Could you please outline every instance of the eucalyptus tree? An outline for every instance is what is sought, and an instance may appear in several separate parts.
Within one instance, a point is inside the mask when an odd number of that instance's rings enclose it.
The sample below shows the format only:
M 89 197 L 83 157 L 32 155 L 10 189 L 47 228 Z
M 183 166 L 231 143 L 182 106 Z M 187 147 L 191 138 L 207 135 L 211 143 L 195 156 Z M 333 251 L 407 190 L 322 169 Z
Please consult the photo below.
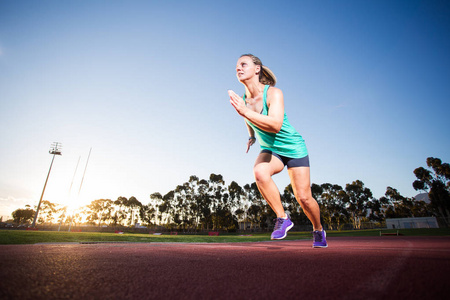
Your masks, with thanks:
M 349 201 L 349 196 L 344 188 L 343 190 L 338 191 L 336 198 L 337 198 L 337 204 L 336 206 L 339 211 L 340 209 L 340 212 L 333 218 L 333 222 L 336 223 L 336 228 L 340 229 L 342 223 L 342 227 L 345 223 L 349 223 L 351 213 L 347 210 L 347 204 Z
M 193 175 L 189 177 L 189 181 L 183 184 L 184 188 L 186 205 L 185 210 L 186 208 L 186 223 L 190 226 L 192 226 L 194 230 L 197 230 L 201 222 L 201 220 L 205 220 L 211 213 L 211 209 L 209 207 L 212 197 L 209 196 L 208 193 L 210 186 L 209 181 L 202 179 L 201 181 L 197 176 Z
M 329 229 L 339 229 L 341 222 L 345 221 L 344 200 L 343 189 L 340 185 L 328 183 L 321 184 L 322 193 L 320 196 L 318 201 L 321 208 L 321 215 L 325 224 L 329 225 Z
M 150 196 L 150 201 L 149 206 L 150 204 L 155 212 L 154 215 L 154 224 L 159 225 L 161 224 L 162 220 L 162 213 L 159 208 L 162 204 L 163 202 L 163 196 L 158 192 L 154 193 L 153 192 Z
M 176 226 L 181 226 L 183 230 L 185 230 L 194 223 L 193 220 L 193 215 L 191 211 L 194 189 L 193 191 L 192 187 L 188 181 L 182 185 L 178 185 L 174 191 L 175 192 L 174 197 L 174 222 L 178 225 Z
M 383 208 L 384 203 L 381 198 L 379 199 L 373 198 L 367 204 L 369 211 L 368 219 L 371 221 L 379 222 L 380 223 L 384 221 L 385 219 L 385 211 Z
M 89 204 L 85 206 L 85 210 L 86 214 L 85 213 L 86 220 L 89 224 L 94 225 L 97 220 L 99 220 L 98 212 L 100 209 L 100 204 L 99 206 L 96 199 Z M 100 225 L 100 221 L 99 221 L 98 222 L 99 227 Z
M 233 231 L 237 229 L 238 227 L 238 221 L 236 216 L 232 214 L 228 206 L 219 206 L 217 210 L 215 215 L 216 223 L 216 229 L 222 230 Z
M 256 227 L 263 227 L 261 223 L 262 215 L 262 207 L 256 204 L 252 204 L 248 207 L 247 212 L 247 218 L 250 222 L 251 226 L 250 228 L 253 229 Z
M 385 196 L 381 197 L 380 201 L 385 208 L 384 217 L 387 218 L 397 218 L 420 217 L 425 217 L 430 216 L 431 211 L 428 205 L 423 201 L 415 201 L 415 199 L 402 196 L 396 189 L 391 187 L 387 187 L 386 191 Z
M 433 210 L 432 206 L 424 201 L 419 201 L 415 200 L 412 209 L 413 216 L 420 217 L 428 217 L 433 216 Z
M 311 186 L 311 194 L 314 199 L 316 199 L 317 202 L 320 202 L 321 200 L 321 198 L 320 198 L 323 192 L 323 186 L 313 183 Z
M 241 200 L 239 204 L 239 206 L 235 213 L 239 216 L 237 217 L 240 218 L 241 222 L 244 222 L 244 230 L 246 230 L 246 222 L 250 221 L 248 214 L 249 210 L 250 207 L 253 201 L 252 199 L 253 195 L 251 185 L 249 184 L 245 184 L 242 188 Z M 253 222 L 251 222 L 249 227 L 253 228 Z
M 202 198 L 200 189 L 202 184 L 197 176 L 191 175 L 188 181 L 182 185 L 177 187 L 175 191 L 178 202 L 177 208 L 178 210 L 180 220 L 184 230 L 187 228 L 197 229 L 201 218 Z
M 408 206 L 403 203 L 405 199 L 396 189 L 388 186 L 386 190 L 385 195 L 379 199 L 380 203 L 384 209 L 384 214 L 385 218 L 397 218 L 410 217 L 410 210 L 405 214 L 405 210 L 404 207 Z
M 232 181 L 228 187 L 228 191 L 230 199 L 230 202 L 235 215 L 237 216 L 238 221 L 244 221 L 245 217 L 245 212 L 243 208 L 245 207 L 245 195 L 244 190 L 237 182 L 233 181 Z
M 182 225 L 183 221 L 183 217 L 184 211 L 183 213 L 184 206 L 183 204 L 185 196 L 184 193 L 184 189 L 183 185 L 177 185 L 175 189 L 173 190 L 174 194 L 173 193 L 172 207 L 172 211 L 171 213 L 173 222 L 177 228 Z
M 114 226 L 115 225 L 123 225 L 123 221 L 127 219 L 128 211 L 128 206 L 127 208 L 128 203 L 128 199 L 126 197 L 120 196 L 118 199 L 113 202 L 114 206 L 114 214 L 112 217 Z
M 264 199 L 259 190 L 255 182 L 251 183 L 253 184 L 243 186 L 247 193 L 251 202 L 247 211 L 247 215 L 250 221 L 252 228 L 256 223 L 262 228 L 267 228 L 269 218 L 274 217 L 272 211 L 267 203 Z
M 33 219 L 36 211 L 30 208 L 26 208 L 24 209 L 16 209 L 16 210 L 12 212 L 13 221 L 18 224 L 23 224 L 31 222 Z
M 222 202 L 217 208 L 215 215 L 216 221 L 216 225 L 217 229 L 234 230 L 238 229 L 238 220 L 235 214 L 234 215 L 232 209 L 233 211 L 232 201 L 230 201 L 230 197 L 228 193 L 224 193 L 223 195 L 222 193 Z
M 213 219 L 213 230 L 217 228 L 218 226 L 218 212 L 223 209 L 223 206 L 227 203 L 224 203 L 224 189 L 225 183 L 222 176 L 223 175 L 211 173 L 209 179 L 209 192 L 211 196 L 212 203 Z
M 56 218 L 60 225 L 64 223 L 64 224 L 69 221 L 69 216 L 67 215 L 68 211 L 68 207 L 67 205 L 65 206 L 60 206 L 57 210 L 56 215 L 57 213 L 57 217 Z
M 87 221 L 93 223 L 94 225 L 97 220 L 98 222 L 98 226 L 100 226 L 102 221 L 110 221 L 111 219 L 111 212 L 113 203 L 114 202 L 109 199 L 98 199 L 91 202 L 91 203 L 86 206 L 86 210 L 87 214 L 86 217 Z
M 189 224 L 192 225 L 194 231 L 198 228 L 201 216 L 201 200 L 200 185 L 200 181 L 198 177 L 194 175 L 191 175 L 188 182 L 184 183 L 185 188 L 188 213 L 189 215 Z
M 163 215 L 164 221 L 162 221 L 162 224 L 168 226 L 166 227 L 170 227 L 173 222 L 174 204 L 174 200 L 175 192 L 172 190 L 165 194 L 162 199 L 162 203 L 159 207 L 159 209 Z
M 70 216 L 69 221 L 70 226 L 74 225 L 75 226 L 76 226 L 83 222 L 84 218 L 85 217 L 87 213 L 87 209 L 85 205 L 84 207 L 81 207 L 72 212 Z
M 244 191 L 242 187 L 236 182 L 232 181 L 228 187 L 228 191 L 231 211 L 232 211 L 238 216 L 243 214 L 242 205 L 243 205 L 242 196 L 244 195 Z
M 212 210 L 211 211 L 212 203 L 212 198 L 209 192 L 210 188 L 210 184 L 208 180 L 203 179 L 198 181 L 196 197 L 196 203 L 198 208 L 199 214 L 199 220 L 201 225 L 201 229 L 209 229 L 213 227 Z
M 436 216 L 440 217 L 445 222 L 447 226 L 450 225 L 450 165 L 447 163 L 442 163 L 441 159 L 438 158 L 428 157 L 426 161 L 428 169 L 421 167 L 415 169 L 414 173 L 417 179 L 413 183 L 414 190 L 420 190 L 427 191 L 431 204 L 431 206 L 435 212 Z
M 39 217 L 38 219 L 38 223 L 52 223 L 54 216 L 54 215 L 58 210 L 58 204 L 53 203 L 47 200 L 43 200 L 41 204 Z
M 156 219 L 156 210 L 154 206 L 150 203 L 146 205 L 142 205 L 140 208 L 139 213 L 140 218 L 145 225 L 150 226 L 155 224 L 154 222 Z
M 129 225 L 135 225 L 139 220 L 139 211 L 142 206 L 142 204 L 136 197 L 132 196 L 131 196 L 126 203 L 127 208 L 128 206 L 129 216 Z
M 250 228 L 253 229 L 253 228 L 257 223 L 259 227 L 259 218 L 258 218 L 261 207 L 255 204 L 254 203 L 254 197 L 255 197 L 253 189 L 250 183 L 243 186 L 246 201 L 248 204 L 246 207 L 245 212 L 246 216 L 244 220 L 245 221 L 250 221 Z
M 360 180 L 356 180 L 350 184 L 347 184 L 345 190 L 348 197 L 346 199 L 346 208 L 350 214 L 350 218 L 353 224 L 354 228 L 359 229 L 361 226 L 362 219 L 367 217 L 368 207 L 368 203 L 372 198 L 372 193 L 369 188 L 364 187 L 364 183 Z

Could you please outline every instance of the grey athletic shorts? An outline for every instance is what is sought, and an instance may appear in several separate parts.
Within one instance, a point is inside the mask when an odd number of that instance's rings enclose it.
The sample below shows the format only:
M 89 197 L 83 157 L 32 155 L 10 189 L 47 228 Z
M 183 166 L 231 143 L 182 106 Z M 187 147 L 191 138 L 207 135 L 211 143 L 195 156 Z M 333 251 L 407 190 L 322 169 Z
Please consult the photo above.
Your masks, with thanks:
M 268 150 L 262 150 L 261 153 L 266 153 L 271 154 L 281 160 L 286 167 L 287 165 L 287 168 L 302 167 L 310 167 L 309 161 L 309 157 L 308 155 L 304 157 L 300 158 L 291 158 L 283 156 L 280 155 L 272 151 Z

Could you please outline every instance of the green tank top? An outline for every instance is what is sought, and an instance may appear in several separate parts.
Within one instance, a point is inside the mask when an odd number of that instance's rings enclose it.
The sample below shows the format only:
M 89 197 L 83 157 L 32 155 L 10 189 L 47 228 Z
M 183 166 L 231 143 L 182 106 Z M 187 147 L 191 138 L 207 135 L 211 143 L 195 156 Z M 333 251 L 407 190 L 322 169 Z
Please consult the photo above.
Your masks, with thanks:
M 285 112 L 282 127 L 278 133 L 274 133 L 263 131 L 248 120 L 246 120 L 247 124 L 252 127 L 255 132 L 256 136 L 260 145 L 262 150 L 269 150 L 283 156 L 291 158 L 302 158 L 308 155 L 308 152 L 303 138 L 302 137 L 289 122 Z M 266 85 L 264 89 L 263 98 L 263 109 L 261 113 L 263 115 L 268 115 L 267 96 L 267 91 L 270 85 Z M 244 94 L 244 102 L 246 103 Z

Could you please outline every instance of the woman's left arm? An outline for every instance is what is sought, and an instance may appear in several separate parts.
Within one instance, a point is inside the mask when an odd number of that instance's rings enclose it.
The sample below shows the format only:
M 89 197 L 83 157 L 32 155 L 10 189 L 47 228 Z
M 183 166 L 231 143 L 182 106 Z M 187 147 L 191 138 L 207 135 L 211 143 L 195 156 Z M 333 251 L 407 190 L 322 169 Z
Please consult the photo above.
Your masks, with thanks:
M 248 120 L 256 126 L 264 131 L 276 133 L 281 129 L 283 123 L 284 115 L 284 101 L 282 92 L 280 89 L 272 87 L 268 90 L 267 95 L 267 104 L 269 108 L 268 114 L 267 116 L 253 111 L 247 108 L 242 98 L 232 91 L 229 91 L 230 101 L 232 105 L 236 110 L 239 114 Z

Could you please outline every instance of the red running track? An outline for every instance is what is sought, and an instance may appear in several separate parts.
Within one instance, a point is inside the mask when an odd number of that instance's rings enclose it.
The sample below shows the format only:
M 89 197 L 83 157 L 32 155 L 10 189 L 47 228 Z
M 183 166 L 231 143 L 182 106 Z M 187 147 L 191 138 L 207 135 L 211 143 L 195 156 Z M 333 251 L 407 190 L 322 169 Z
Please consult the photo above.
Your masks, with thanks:
M 310 241 L 273 241 L 249 243 L 210 244 L 153 243 L 147 244 L 126 243 L 9 245 L 0 246 L 0 299 L 248 299 L 448 299 L 450 291 L 450 237 L 393 237 L 328 238 L 330 247 L 324 249 L 312 249 Z

